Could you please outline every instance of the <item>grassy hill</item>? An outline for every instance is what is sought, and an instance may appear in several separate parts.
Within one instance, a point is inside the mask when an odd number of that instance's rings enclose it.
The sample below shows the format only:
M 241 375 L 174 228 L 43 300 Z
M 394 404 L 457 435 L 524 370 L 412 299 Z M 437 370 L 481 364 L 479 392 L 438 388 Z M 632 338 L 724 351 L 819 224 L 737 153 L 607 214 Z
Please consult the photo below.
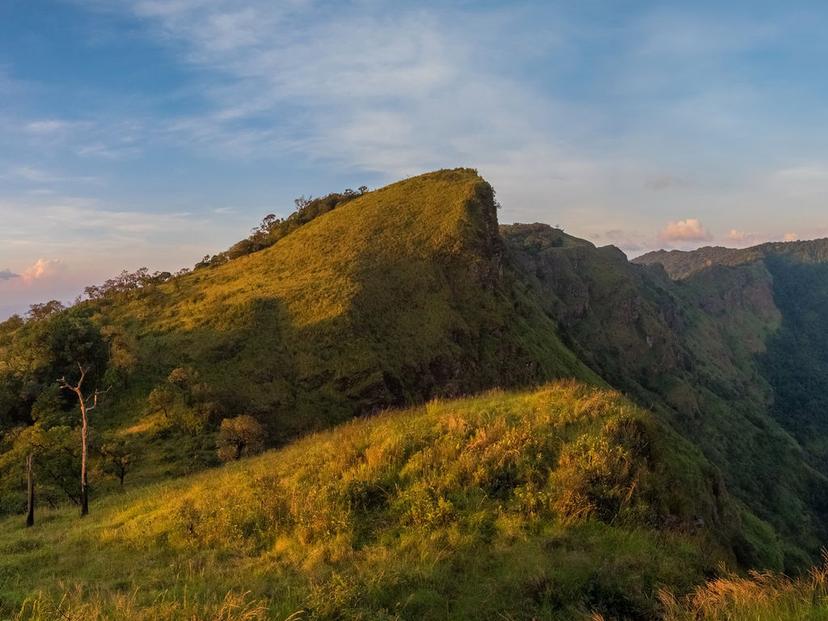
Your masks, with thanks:
M 527 392 L 491 392 L 475 398 L 433 401 L 411 410 L 385 412 L 304 439 L 277 451 L 187 478 L 141 487 L 94 503 L 90 517 L 78 522 L 74 510 L 50 511 L 35 530 L 16 529 L 16 520 L 0 523 L 0 614 L 13 615 L 22 608 L 25 619 L 192 619 L 328 618 L 390 619 L 589 618 L 591 612 L 649 619 L 659 606 L 657 589 L 668 586 L 682 595 L 720 563 L 735 564 L 733 548 L 750 530 L 703 456 L 654 417 L 613 392 L 567 382 Z
M 421 175 L 372 192 L 331 195 L 178 276 L 133 278 L 70 309 L 40 308 L 28 319 L 0 323 L 0 520 L 0 611 L 23 619 L 80 618 L 226 619 L 308 618 L 587 618 L 594 613 L 613 618 L 649 619 L 658 614 L 692 615 L 705 578 L 740 581 L 725 570 L 772 569 L 795 573 L 817 561 L 828 534 L 828 340 L 828 277 L 823 243 L 766 246 L 746 251 L 703 249 L 694 255 L 658 254 L 632 263 L 615 247 L 599 247 L 542 224 L 498 226 L 494 191 L 474 170 L 454 169 Z M 92 415 L 92 517 L 79 522 L 65 503 L 77 486 L 77 404 L 56 389 L 55 378 L 75 372 L 77 350 L 95 360 L 95 380 L 112 388 Z M 258 441 L 278 450 L 219 469 L 216 447 L 222 425 L 244 414 L 265 427 Z M 19 529 L 25 502 L 24 458 L 35 450 L 41 510 L 34 530 Z M 125 492 L 112 475 L 111 450 L 129 445 Z
M 460 169 L 416 177 L 364 195 L 309 222 L 269 248 L 213 268 L 199 270 L 137 294 L 132 300 L 99 303 L 100 321 L 123 329 L 134 336 L 141 365 L 134 378 L 144 392 L 177 367 L 192 366 L 219 392 L 230 393 L 241 409 L 265 416 L 276 434 L 289 438 L 299 431 L 324 426 L 372 409 L 421 401 L 430 397 L 462 394 L 496 386 L 524 385 L 563 376 L 599 381 L 558 339 L 554 323 L 520 293 L 504 260 L 491 187 L 471 170 Z

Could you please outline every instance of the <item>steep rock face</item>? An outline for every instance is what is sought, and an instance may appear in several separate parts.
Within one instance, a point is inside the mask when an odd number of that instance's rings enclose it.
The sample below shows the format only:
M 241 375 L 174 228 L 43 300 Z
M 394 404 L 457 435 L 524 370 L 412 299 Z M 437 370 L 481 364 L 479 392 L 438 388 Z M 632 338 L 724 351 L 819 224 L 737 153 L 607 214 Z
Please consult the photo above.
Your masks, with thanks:
M 597 373 L 644 404 L 662 412 L 721 469 L 730 488 L 759 515 L 771 522 L 788 541 L 798 541 L 813 553 L 823 539 L 828 479 L 810 468 L 802 450 L 770 414 L 775 394 L 761 367 L 771 338 L 778 330 L 783 318 L 774 298 L 773 276 L 763 263 L 714 266 L 675 282 L 660 264 L 633 264 L 614 247 L 596 248 L 548 227 L 531 226 L 500 227 L 513 261 L 518 264 L 548 313 L 557 321 L 562 337 Z M 795 564 L 798 553 L 791 551 L 790 563 Z
M 636 262 L 652 265 L 660 264 L 683 285 L 693 290 L 703 307 L 728 329 L 732 341 L 744 344 L 757 355 L 759 382 L 769 386 L 770 410 L 776 420 L 803 444 L 807 458 L 823 472 L 828 474 L 828 443 L 824 440 L 828 429 L 828 344 L 825 327 L 828 323 L 828 239 L 809 241 L 765 244 L 744 250 L 704 248 L 691 252 L 661 251 L 638 258 Z
M 687 364 L 671 333 L 685 321 L 676 301 L 659 282 L 645 270 L 630 265 L 623 253 L 612 247 L 599 248 L 544 225 L 514 225 L 500 227 L 513 258 L 528 279 L 550 315 L 555 319 L 576 351 L 608 380 L 628 390 L 635 382 L 645 388 L 656 379 L 651 372 L 657 368 L 659 374 L 668 373 Z

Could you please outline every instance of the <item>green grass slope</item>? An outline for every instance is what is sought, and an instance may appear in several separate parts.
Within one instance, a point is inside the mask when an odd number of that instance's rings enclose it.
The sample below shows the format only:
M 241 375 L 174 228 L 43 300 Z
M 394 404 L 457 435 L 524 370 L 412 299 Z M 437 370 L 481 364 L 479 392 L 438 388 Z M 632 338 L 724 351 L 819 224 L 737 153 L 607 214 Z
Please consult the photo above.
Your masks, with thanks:
M 600 382 L 558 339 L 554 323 L 514 287 L 514 277 L 504 265 L 491 187 L 472 170 L 458 169 L 415 177 L 363 195 L 299 227 L 270 248 L 142 290 L 127 300 L 98 301 L 101 322 L 126 331 L 136 340 L 140 367 L 134 375 L 130 410 L 173 368 L 192 365 L 215 390 L 228 394 L 238 409 L 266 417 L 276 435 L 287 438 L 302 430 L 321 427 L 376 408 L 418 402 L 431 397 L 463 394 L 497 386 L 525 385 L 565 375 Z
M 659 588 L 685 594 L 720 563 L 733 563 L 734 551 L 747 526 L 704 457 L 650 414 L 615 393 L 567 381 L 526 392 L 495 392 L 461 400 L 438 400 L 410 410 L 384 412 L 299 441 L 280 450 L 191 477 L 147 486 L 94 502 L 89 518 L 78 519 L 74 510 L 47 511 L 34 530 L 18 528 L 18 519 L 0 522 L 0 616 L 16 619 L 348 619 L 577 619 L 600 613 L 610 618 L 649 619 L 659 612 Z
M 770 243 L 746 249 L 704 248 L 692 252 L 661 251 L 638 257 L 637 263 L 662 266 L 701 306 L 719 322 L 729 322 L 733 336 L 727 343 L 732 346 L 738 341 L 755 343 L 756 360 L 755 384 L 768 386 L 768 409 L 776 422 L 797 439 L 807 460 L 823 474 L 828 474 L 828 346 L 825 327 L 828 322 L 828 240 L 820 240 L 780 243 Z M 751 315 L 756 313 L 777 314 L 778 319 L 770 324 L 771 330 L 762 331 L 751 325 Z M 819 494 L 820 502 L 824 504 L 824 494 Z

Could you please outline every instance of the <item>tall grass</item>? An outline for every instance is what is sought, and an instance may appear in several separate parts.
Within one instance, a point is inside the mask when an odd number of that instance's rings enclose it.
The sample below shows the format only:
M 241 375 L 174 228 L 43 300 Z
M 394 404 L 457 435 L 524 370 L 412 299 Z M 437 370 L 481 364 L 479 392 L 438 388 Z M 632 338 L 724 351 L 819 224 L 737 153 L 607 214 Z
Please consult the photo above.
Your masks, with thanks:
M 700 620 L 719 621 L 814 621 L 828 619 L 828 560 L 822 566 L 814 568 L 806 575 L 793 579 L 781 574 L 769 572 L 752 572 L 747 576 L 729 576 L 711 580 L 685 597 L 677 597 L 664 589 L 660 594 L 665 621 L 696 621 Z
M 211 601 L 172 598 L 166 593 L 158 593 L 150 607 L 143 605 L 137 597 L 137 591 L 118 593 L 95 591 L 90 592 L 78 585 L 57 596 L 42 591 L 28 598 L 14 617 L 14 621 L 109 621 L 113 620 L 146 621 L 162 621 L 186 619 L 190 621 L 268 621 L 272 619 L 264 602 L 252 599 L 249 593 L 228 592 L 222 599 Z M 300 621 L 304 615 L 303 610 L 287 617 L 285 621 Z

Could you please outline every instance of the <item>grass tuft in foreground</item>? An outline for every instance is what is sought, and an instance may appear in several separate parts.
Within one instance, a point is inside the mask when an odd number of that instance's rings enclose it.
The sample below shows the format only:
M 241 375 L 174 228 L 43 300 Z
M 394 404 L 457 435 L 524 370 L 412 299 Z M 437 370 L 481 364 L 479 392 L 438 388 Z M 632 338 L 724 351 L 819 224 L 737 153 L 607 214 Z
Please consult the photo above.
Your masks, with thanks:
M 700 619 L 712 621 L 811 621 L 828 619 L 828 558 L 823 566 L 812 569 L 808 574 L 795 579 L 769 572 L 752 572 L 747 576 L 731 576 L 711 580 L 685 597 L 679 598 L 663 590 L 660 596 L 664 609 L 664 616 L 667 621 L 696 621 Z

